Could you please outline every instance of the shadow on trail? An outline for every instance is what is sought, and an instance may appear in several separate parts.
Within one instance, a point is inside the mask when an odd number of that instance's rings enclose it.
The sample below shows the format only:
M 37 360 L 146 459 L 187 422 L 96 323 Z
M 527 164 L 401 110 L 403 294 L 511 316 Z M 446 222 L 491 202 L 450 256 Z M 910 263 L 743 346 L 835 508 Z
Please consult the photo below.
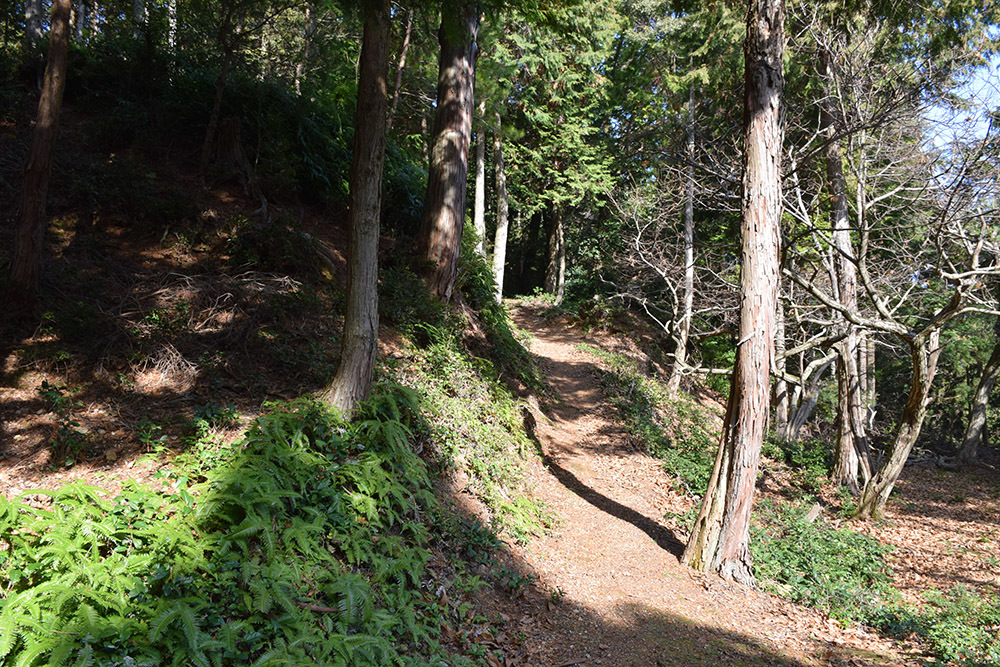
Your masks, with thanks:
M 683 553 L 684 545 L 671 530 L 636 511 L 609 498 L 583 483 L 571 472 L 562 467 L 548 455 L 543 455 L 543 461 L 552 474 L 566 488 L 598 509 L 632 525 L 646 533 L 656 544 L 679 559 Z

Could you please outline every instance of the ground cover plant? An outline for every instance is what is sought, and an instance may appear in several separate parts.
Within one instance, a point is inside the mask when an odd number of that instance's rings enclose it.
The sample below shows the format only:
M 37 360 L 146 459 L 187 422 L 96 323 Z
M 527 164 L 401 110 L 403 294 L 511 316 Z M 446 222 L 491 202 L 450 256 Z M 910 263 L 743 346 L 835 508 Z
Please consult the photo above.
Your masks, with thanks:
M 415 414 L 412 391 L 384 389 L 363 406 L 354 422 L 346 422 L 310 399 L 272 405 L 233 446 L 183 454 L 161 472 L 167 488 L 131 484 L 111 500 L 97 488 L 78 483 L 2 501 L 0 571 L 5 587 L 0 619 L 0 663 L 7 665 L 287 665 L 296 664 L 375 665 L 464 664 L 463 659 L 449 655 L 439 640 L 442 621 L 466 612 L 427 593 L 435 576 L 426 568 L 434 553 L 457 535 L 457 525 L 434 497 L 425 464 L 411 450 L 411 426 Z
M 708 483 L 715 454 L 715 438 L 706 409 L 684 393 L 671 398 L 664 383 L 655 377 L 640 371 L 635 361 L 626 356 L 584 344 L 580 347 L 602 361 L 602 386 L 610 402 L 616 407 L 629 434 L 639 448 L 663 460 L 665 469 L 675 477 L 676 483 L 692 494 L 702 494 Z

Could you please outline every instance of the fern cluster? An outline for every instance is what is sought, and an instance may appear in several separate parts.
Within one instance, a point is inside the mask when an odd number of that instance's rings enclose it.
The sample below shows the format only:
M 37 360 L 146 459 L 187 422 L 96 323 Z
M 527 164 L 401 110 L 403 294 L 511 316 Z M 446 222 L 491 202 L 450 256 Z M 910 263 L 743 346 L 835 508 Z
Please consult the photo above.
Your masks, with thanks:
M 240 442 L 206 466 L 181 456 L 170 494 L 131 484 L 112 500 L 96 488 L 77 484 L 0 503 L 0 665 L 34 666 L 285 665 L 390 665 L 441 664 L 447 656 L 435 639 L 442 616 L 452 612 L 424 591 L 432 532 L 440 514 L 424 464 L 409 448 L 412 395 L 401 390 L 373 398 L 349 424 L 314 402 L 304 400 L 270 407 Z

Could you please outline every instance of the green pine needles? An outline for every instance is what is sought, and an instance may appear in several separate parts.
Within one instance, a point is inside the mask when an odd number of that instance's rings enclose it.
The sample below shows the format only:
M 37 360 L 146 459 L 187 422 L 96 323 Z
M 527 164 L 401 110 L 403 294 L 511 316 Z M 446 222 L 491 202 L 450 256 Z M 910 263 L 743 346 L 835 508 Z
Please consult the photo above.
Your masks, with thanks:
M 410 418 L 415 414 L 412 391 L 397 389 L 376 395 L 350 424 L 310 399 L 269 407 L 242 440 L 202 467 L 191 457 L 177 457 L 172 494 L 132 484 L 111 501 L 97 488 L 74 483 L 52 492 L 31 492 L 12 501 L 0 500 L 0 665 L 28 666 L 291 665 L 379 665 L 468 664 L 463 658 L 448 655 L 436 640 L 442 619 L 455 612 L 423 589 L 434 541 L 430 535 L 447 531 L 448 522 L 433 495 L 425 465 L 410 449 Z

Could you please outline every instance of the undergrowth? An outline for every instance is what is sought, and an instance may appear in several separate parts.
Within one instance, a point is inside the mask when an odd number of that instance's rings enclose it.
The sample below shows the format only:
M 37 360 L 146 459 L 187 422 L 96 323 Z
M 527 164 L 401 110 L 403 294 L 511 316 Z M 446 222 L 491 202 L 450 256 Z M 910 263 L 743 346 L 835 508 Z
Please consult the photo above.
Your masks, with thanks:
M 396 360 L 388 373 L 421 394 L 421 408 L 426 417 L 422 427 L 424 436 L 443 467 L 467 474 L 469 488 L 484 504 L 491 515 L 492 527 L 520 542 L 544 531 L 551 520 L 542 506 L 522 492 L 525 461 L 534 455 L 534 445 L 525 433 L 522 415 L 523 403 L 512 394 L 510 383 L 540 390 L 542 383 L 538 368 L 516 334 L 505 308 L 494 302 L 492 275 L 466 240 L 457 284 L 480 332 L 479 339 L 468 335 L 468 322 L 458 313 L 443 308 L 431 299 L 419 278 L 410 269 L 393 268 L 398 294 L 388 296 L 381 305 L 410 342 L 403 351 L 405 361 Z
M 629 435 L 640 448 L 663 461 L 665 469 L 676 477 L 677 483 L 692 495 L 702 495 L 707 487 L 713 466 L 716 446 L 715 436 L 704 408 L 685 396 L 671 397 L 664 384 L 640 371 L 632 360 L 625 356 L 582 344 L 580 348 L 600 359 L 606 365 L 601 374 L 602 386 L 605 394 L 618 411 Z
M 410 449 L 415 397 L 409 390 L 382 391 L 362 407 L 355 422 L 347 423 L 317 402 L 306 400 L 271 406 L 236 445 L 180 456 L 162 473 L 170 488 L 163 491 L 132 483 L 111 500 L 98 488 L 74 483 L 52 492 L 34 491 L 9 501 L 0 497 L 0 665 L 46 665 L 373 665 L 471 664 L 466 659 L 449 656 L 438 640 L 443 620 L 459 617 L 469 610 L 427 592 L 463 579 L 461 572 L 453 572 L 451 581 L 437 582 L 440 571 L 426 568 L 434 551 L 451 550 L 448 539 L 490 546 L 479 527 L 455 521 L 436 502 L 425 465 Z

